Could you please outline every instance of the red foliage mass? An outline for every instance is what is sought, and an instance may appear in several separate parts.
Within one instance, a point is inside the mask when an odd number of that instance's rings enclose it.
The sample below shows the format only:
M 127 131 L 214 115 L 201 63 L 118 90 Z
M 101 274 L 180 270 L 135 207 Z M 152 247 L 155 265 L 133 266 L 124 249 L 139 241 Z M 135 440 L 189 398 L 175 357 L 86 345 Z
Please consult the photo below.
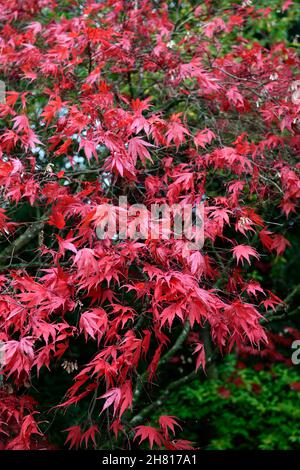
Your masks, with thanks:
M 133 431 L 135 440 L 170 449 L 188 449 L 192 444 L 183 440 L 173 440 L 174 428 L 180 426 L 173 416 L 160 416 L 158 427 L 130 424 L 138 371 L 153 381 L 165 353 L 171 350 L 177 325 L 191 325 L 192 331 L 188 344 L 197 370 L 207 362 L 201 334 L 203 325 L 209 325 L 212 341 L 222 351 L 236 347 L 252 349 L 268 341 L 261 321 L 265 312 L 281 301 L 249 276 L 249 267 L 261 256 L 282 255 L 291 242 L 264 218 L 263 202 L 274 205 L 287 218 L 297 211 L 300 195 L 299 165 L 294 164 L 299 142 L 299 104 L 293 88 L 299 63 L 296 53 L 282 43 L 267 48 L 240 39 L 230 50 L 221 52 L 221 37 L 259 15 L 267 16 L 270 9 L 257 10 L 246 3 L 235 5 L 222 17 L 212 15 L 209 0 L 194 11 L 192 17 L 204 22 L 203 30 L 186 23 L 179 36 L 165 2 L 108 0 L 101 2 L 87 1 L 80 10 L 75 2 L 67 2 L 70 14 L 59 16 L 60 1 L 38 0 L 0 0 L 0 65 L 7 88 L 7 102 L 0 104 L 0 186 L 4 204 L 0 211 L 0 231 L 13 244 L 24 228 L 13 211 L 25 203 L 40 210 L 47 235 L 37 248 L 41 261 L 37 268 L 27 259 L 28 267 L 13 267 L 14 250 L 1 254 L 6 264 L 1 277 L 0 310 L 4 378 L 11 384 L 10 394 L 1 391 L 0 418 L 1 447 L 5 449 L 43 448 L 46 444 L 38 423 L 37 404 L 17 391 L 26 384 L 30 396 L 30 378 L 44 367 L 51 369 L 63 360 L 72 341 L 82 337 L 85 342 L 95 342 L 97 352 L 74 374 L 74 383 L 54 406 L 65 408 L 94 396 L 102 406 L 97 415 L 98 424 L 89 423 L 87 427 L 76 424 L 68 428 L 67 443 L 72 447 L 95 445 L 101 424 L 109 412 L 113 434 Z M 120 192 L 150 207 L 151 203 L 186 204 L 204 203 L 205 222 L 203 251 L 187 250 L 187 241 L 172 237 L 162 240 L 98 240 L 95 230 L 101 221 L 98 208 L 103 203 L 118 204 L 110 188 L 120 188 Z M 198 102 L 205 111 L 207 118 L 194 114 Z M 57 19 L 43 17 L 45 8 Z M 229 392 L 223 388 L 218 391 L 226 398 Z M 234 125 L 240 119 L 241 129 Z M 220 186 L 216 194 L 214 182 Z M 213 55 L 213 46 L 220 52 Z

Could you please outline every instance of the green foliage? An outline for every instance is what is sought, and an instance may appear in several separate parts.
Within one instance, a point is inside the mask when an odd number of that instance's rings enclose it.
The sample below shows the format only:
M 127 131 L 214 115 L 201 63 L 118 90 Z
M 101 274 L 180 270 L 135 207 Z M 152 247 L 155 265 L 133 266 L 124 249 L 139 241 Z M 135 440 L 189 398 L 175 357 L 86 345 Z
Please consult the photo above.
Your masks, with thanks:
M 288 368 L 282 364 L 278 364 L 270 369 L 259 371 L 249 367 L 242 369 L 236 369 L 235 359 L 232 355 L 220 368 L 218 380 L 208 381 L 203 381 L 196 380 L 192 383 L 183 387 L 170 397 L 165 404 L 165 409 L 169 414 L 173 414 L 184 420 L 185 438 L 194 440 L 202 449 L 213 450 L 239 450 L 246 449 L 277 450 L 300 449 L 300 413 L 299 404 L 300 392 L 293 389 L 298 382 L 300 386 L 300 370 L 295 366 Z

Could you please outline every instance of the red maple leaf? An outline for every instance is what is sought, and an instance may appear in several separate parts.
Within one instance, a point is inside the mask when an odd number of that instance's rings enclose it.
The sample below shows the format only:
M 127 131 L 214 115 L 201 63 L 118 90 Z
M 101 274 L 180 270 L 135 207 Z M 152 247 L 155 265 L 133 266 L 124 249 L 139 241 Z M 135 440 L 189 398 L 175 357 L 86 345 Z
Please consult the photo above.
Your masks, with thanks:
M 84 333 L 85 338 L 87 341 L 89 335 L 93 339 L 98 338 L 98 343 L 105 332 L 107 327 L 108 321 L 107 315 L 105 311 L 101 308 L 95 308 L 85 312 L 81 314 L 80 318 L 79 325 L 80 330 Z
M 65 444 L 69 442 L 70 448 L 71 450 L 74 446 L 77 450 L 78 449 L 83 438 L 83 434 L 80 426 L 78 425 L 74 425 L 76 426 L 71 426 L 63 431 L 68 431 L 68 433 L 67 437 L 65 441 Z
M 163 439 L 162 435 L 158 429 L 150 426 L 141 425 L 136 427 L 135 428 L 135 433 L 134 440 L 135 440 L 139 437 L 141 438 L 140 439 L 139 443 L 144 442 L 142 441 L 148 440 L 150 445 L 151 450 L 153 448 L 154 442 L 159 447 L 161 447 Z
M 182 429 L 181 427 L 176 420 L 177 419 L 173 416 L 167 415 L 161 415 L 159 418 L 159 424 L 167 440 L 169 438 L 168 433 L 169 429 L 174 435 L 175 433 L 175 426 L 180 427 L 178 428 Z
M 138 137 L 133 137 L 129 142 L 128 147 L 128 151 L 129 155 L 133 158 L 134 164 L 139 156 L 143 164 L 145 164 L 147 159 L 153 163 L 151 156 L 147 148 L 152 147 L 153 147 L 153 144 L 149 143 Z
M 203 344 L 202 343 L 198 343 L 193 353 L 194 354 L 198 353 L 196 364 L 196 371 L 198 370 L 201 365 L 202 365 L 203 370 L 205 371 L 206 360 L 205 349 Z
M 254 258 L 259 259 L 259 255 L 255 249 L 249 246 L 245 245 L 237 245 L 232 249 L 234 256 L 237 260 L 237 263 L 241 262 L 243 265 L 245 259 L 251 265 L 250 256 L 256 257 Z

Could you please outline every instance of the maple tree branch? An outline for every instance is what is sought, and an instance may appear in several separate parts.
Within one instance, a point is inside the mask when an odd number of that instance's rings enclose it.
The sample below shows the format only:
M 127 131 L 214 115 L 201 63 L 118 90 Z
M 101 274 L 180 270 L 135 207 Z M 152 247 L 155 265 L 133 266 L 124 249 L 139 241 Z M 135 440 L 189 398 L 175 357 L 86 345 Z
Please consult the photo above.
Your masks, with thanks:
M 191 328 L 190 326 L 190 322 L 187 320 L 184 325 L 181 333 L 172 347 L 160 360 L 158 364 L 158 368 L 162 365 L 169 361 L 169 359 L 173 357 L 180 348 L 186 339 L 189 333 Z M 137 401 L 142 391 L 144 383 L 144 381 L 148 374 L 148 373 L 147 369 L 144 373 L 139 376 L 139 382 L 136 386 L 135 392 L 134 393 L 134 397 L 135 401 Z
M 159 408 L 163 403 L 163 399 L 173 390 L 191 381 L 197 377 L 197 373 L 193 370 L 192 372 L 183 377 L 172 382 L 168 385 L 160 396 L 153 402 L 149 405 L 144 408 L 135 416 L 131 419 L 129 423 L 131 426 L 135 426 L 142 422 L 145 417 L 150 414 L 153 410 Z
M 217 370 L 215 361 L 213 360 L 214 358 L 212 343 L 211 339 L 210 330 L 208 326 L 206 325 L 203 329 L 203 340 L 205 352 L 206 357 L 208 358 L 206 362 L 207 362 L 207 376 L 208 380 L 218 379 L 218 370 Z
M 184 325 L 181 333 L 178 337 L 176 341 L 169 351 L 163 356 L 159 362 L 159 366 L 160 366 L 166 363 L 171 358 L 175 355 L 175 354 L 180 348 L 186 339 L 189 334 L 191 329 L 190 322 L 187 320 Z
M 128 72 L 127 75 L 127 80 L 129 88 L 130 96 L 132 100 L 134 97 L 134 91 L 132 82 L 131 73 L 132 72 Z
M 45 223 L 45 219 L 32 224 L 11 244 L 4 249 L 0 254 L 0 265 L 8 259 L 13 259 L 14 255 L 18 252 L 25 246 L 33 239 L 35 238 L 43 227 Z
M 142 409 L 141 409 L 139 413 L 132 418 L 128 423 L 129 426 L 135 426 L 141 423 L 145 417 L 146 417 L 155 409 L 159 408 L 163 403 L 163 399 L 167 397 L 171 391 L 185 384 L 190 382 L 196 378 L 197 374 L 195 370 L 188 374 L 172 382 L 168 385 L 160 396 L 153 402 Z M 101 447 L 101 449 L 105 449 L 108 444 L 109 446 L 109 441 L 106 441 Z M 133 435 L 133 431 L 131 429 L 130 435 L 134 436 Z
M 300 293 L 300 284 L 296 286 L 295 287 L 291 292 L 290 292 L 286 298 L 285 297 L 284 303 L 287 304 L 299 293 Z M 281 303 L 279 307 L 278 305 L 278 310 L 281 305 L 281 309 L 283 307 Z
M 39 268 L 43 267 L 44 268 L 49 268 L 53 267 L 53 264 L 49 263 L 46 263 L 41 260 L 41 261 L 33 263 L 27 262 L 21 263 L 11 263 L 7 265 L 0 265 L 0 271 L 4 271 L 8 269 L 22 269 Z M 62 263 L 61 265 L 66 265 L 66 263 Z
M 191 16 L 198 6 L 198 4 L 194 5 L 189 11 L 180 18 L 178 19 L 174 25 L 173 31 L 171 37 L 173 37 L 177 32 L 178 34 L 178 30 L 192 18 L 194 18 Z M 199 22 L 199 24 L 205 24 L 201 22 L 201 23 Z
M 300 312 L 300 307 L 298 307 L 296 308 L 290 312 L 282 314 L 283 315 L 275 315 L 271 317 L 269 317 L 268 321 L 274 321 L 279 320 L 286 319 L 299 314 Z
M 137 331 L 139 330 L 144 323 L 145 321 L 145 314 L 147 313 L 149 302 L 147 302 L 143 308 L 141 313 L 138 319 L 136 324 L 134 325 L 133 329 Z
M 266 177 L 265 176 L 261 174 L 260 177 L 264 180 L 274 185 L 278 191 L 282 194 L 284 194 L 284 191 L 280 188 L 278 184 L 271 179 Z
M 299 284 L 292 290 L 284 300 L 282 304 L 277 305 L 277 306 L 270 316 L 265 319 L 264 322 L 268 322 L 281 319 L 290 317 L 295 315 L 300 311 L 300 307 L 297 307 L 293 310 L 291 312 L 287 312 L 288 306 L 288 305 L 299 292 L 300 294 L 300 284 Z M 276 313 L 280 312 L 285 309 L 284 313 L 280 315 L 276 315 Z
M 88 65 L 88 73 L 90 74 L 92 70 L 92 57 L 91 44 L 89 40 L 87 44 L 88 62 L 89 60 Z

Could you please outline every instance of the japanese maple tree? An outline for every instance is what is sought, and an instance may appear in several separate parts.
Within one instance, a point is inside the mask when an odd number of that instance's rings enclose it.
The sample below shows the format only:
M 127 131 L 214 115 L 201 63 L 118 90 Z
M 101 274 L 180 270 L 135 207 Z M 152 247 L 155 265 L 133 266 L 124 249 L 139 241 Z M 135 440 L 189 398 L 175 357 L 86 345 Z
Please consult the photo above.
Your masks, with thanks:
M 265 46 L 244 36 L 245 29 L 273 12 L 264 2 L 178 2 L 139 0 L 0 0 L 0 77 L 7 91 L 0 107 L 0 180 L 1 190 L 0 305 L 2 381 L 0 392 L 0 447 L 4 449 L 52 448 L 50 426 L 65 432 L 66 445 L 72 448 L 110 448 L 111 444 L 124 448 L 143 444 L 171 449 L 190 449 L 194 444 L 184 439 L 184 423 L 163 409 L 157 423 L 149 422 L 152 410 L 161 406 L 165 395 L 198 375 L 204 379 L 211 374 L 214 357 L 237 348 L 264 348 L 268 343 L 268 316 L 276 314 L 283 301 L 253 275 L 253 268 L 283 255 L 290 242 L 286 234 L 288 221 L 297 216 L 300 195 L 299 136 L 300 87 L 299 60 L 295 49 L 282 42 Z M 204 248 L 191 251 L 185 238 L 99 238 L 96 231 L 101 221 L 98 209 L 104 203 L 116 207 L 120 196 L 126 196 L 130 203 L 179 205 L 204 205 Z M 174 365 L 174 358 L 183 349 L 191 360 L 184 375 Z M 56 417 L 62 411 L 70 414 L 65 428 Z M 292 2 L 278 2 L 277 8 L 290 9 Z

